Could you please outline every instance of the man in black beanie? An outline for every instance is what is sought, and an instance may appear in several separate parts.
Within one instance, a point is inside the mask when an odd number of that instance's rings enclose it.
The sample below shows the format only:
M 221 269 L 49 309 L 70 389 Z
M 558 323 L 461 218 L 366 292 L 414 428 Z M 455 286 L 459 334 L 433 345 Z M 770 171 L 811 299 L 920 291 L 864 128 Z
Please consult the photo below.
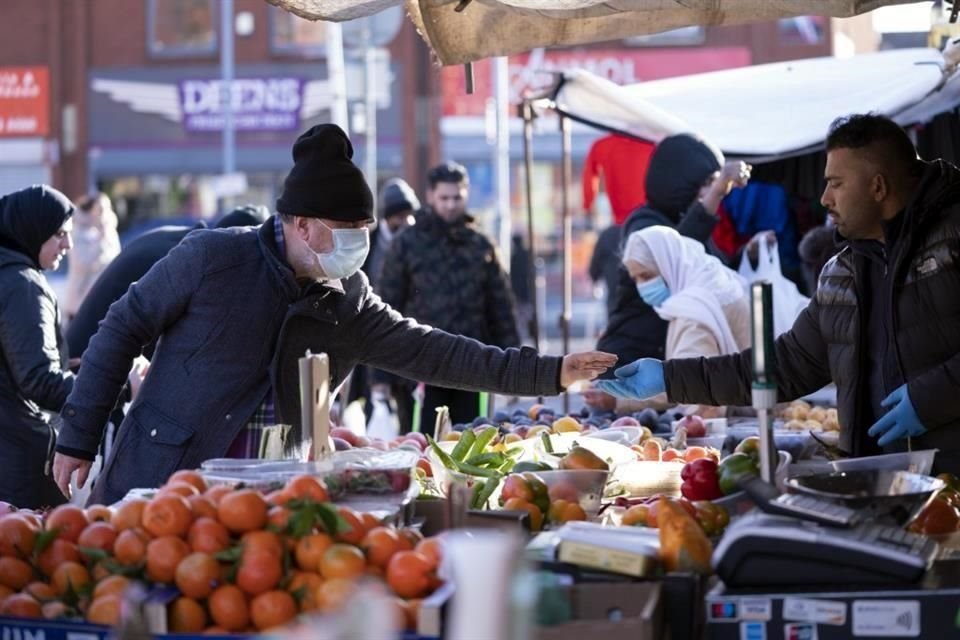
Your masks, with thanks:
M 73 473 L 83 487 L 107 419 L 133 361 L 144 344 L 158 340 L 149 371 L 119 431 L 118 438 L 91 493 L 90 502 L 109 504 L 121 499 L 133 487 L 160 487 L 176 469 L 199 467 L 206 460 L 222 457 L 259 457 L 265 433 L 282 439 L 288 457 L 304 457 L 310 443 L 301 426 L 298 361 L 307 351 L 329 355 L 331 386 L 336 389 L 356 364 L 363 363 L 411 378 L 457 388 L 529 395 L 556 394 L 577 379 L 591 379 L 612 365 L 614 356 L 598 353 L 573 354 L 562 358 L 539 356 L 529 348 L 504 350 L 417 324 L 393 311 L 373 293 L 360 269 L 370 247 L 367 226 L 372 220 L 372 197 L 361 172 L 352 164 L 353 148 L 343 131 L 334 125 L 317 125 L 300 136 L 293 147 L 294 164 L 277 204 L 277 213 L 260 226 L 192 232 L 112 306 L 84 354 L 76 383 L 62 412 L 63 423 L 54 464 L 55 481 L 66 494 Z

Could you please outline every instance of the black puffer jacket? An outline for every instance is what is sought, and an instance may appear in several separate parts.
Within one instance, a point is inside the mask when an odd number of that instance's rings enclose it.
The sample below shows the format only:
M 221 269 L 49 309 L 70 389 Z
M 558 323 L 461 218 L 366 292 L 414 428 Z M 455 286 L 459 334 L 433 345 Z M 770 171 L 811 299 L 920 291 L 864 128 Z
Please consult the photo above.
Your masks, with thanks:
M 907 381 L 909 393 L 919 417 L 928 432 L 912 441 L 912 449 L 940 448 L 934 469 L 960 473 L 960 329 L 960 169 L 942 161 L 927 163 L 918 191 L 904 212 L 901 235 L 889 259 L 892 286 L 889 324 L 895 341 L 890 345 L 900 378 Z M 837 386 L 842 449 L 856 456 L 865 451 L 869 417 L 864 415 L 870 402 L 864 346 L 862 290 L 867 258 L 848 246 L 827 263 L 820 277 L 817 294 L 789 332 L 776 339 L 776 355 L 780 399 L 788 400 L 813 392 L 833 380 Z M 750 402 L 751 360 L 749 349 L 738 355 L 669 361 L 664 365 L 668 394 L 672 401 L 721 405 L 744 405 Z
M 399 312 L 420 322 L 456 335 L 463 335 L 501 348 L 516 347 L 520 345 L 515 316 L 514 302 L 508 277 L 502 268 L 496 251 L 489 239 L 474 226 L 472 217 L 466 216 L 455 224 L 449 224 L 428 208 L 417 217 L 417 223 L 403 232 L 392 242 L 384 259 L 379 291 L 382 299 Z
M 60 312 L 55 296 L 40 268 L 39 258 L 40 248 L 63 224 L 73 211 L 73 206 L 63 195 L 47 187 L 36 186 L 0 197 L 0 499 L 25 508 L 37 508 L 61 503 L 64 499 L 44 470 L 52 453 L 55 434 L 44 411 L 56 412 L 61 409 L 73 385 L 74 376 L 66 371 L 64 342 L 59 328 Z
M 710 253 L 717 254 L 709 239 L 718 219 L 704 208 L 696 198 L 702 186 L 712 173 L 721 169 L 722 156 L 698 138 L 685 133 L 666 138 L 658 145 L 651 159 L 646 178 L 647 204 L 631 214 L 622 227 L 618 254 L 622 251 L 630 234 L 650 226 L 662 225 L 674 228 L 681 234 L 704 243 Z M 642 357 L 663 358 L 668 324 L 638 296 L 635 284 L 624 267 L 620 264 L 617 289 L 608 293 L 609 318 L 607 327 L 597 344 L 597 349 L 617 355 L 620 367 Z M 612 378 L 615 367 L 600 377 Z

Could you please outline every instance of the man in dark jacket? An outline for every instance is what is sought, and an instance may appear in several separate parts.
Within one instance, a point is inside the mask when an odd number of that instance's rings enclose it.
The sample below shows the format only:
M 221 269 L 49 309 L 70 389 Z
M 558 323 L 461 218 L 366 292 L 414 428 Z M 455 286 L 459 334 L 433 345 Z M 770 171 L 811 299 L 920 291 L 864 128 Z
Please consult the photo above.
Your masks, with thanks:
M 202 221 L 193 226 L 171 225 L 150 230 L 129 243 L 96 280 L 65 331 L 71 360 L 79 360 L 111 305 L 125 294 L 130 285 L 143 277 L 154 264 L 169 253 L 191 231 L 207 227 Z M 246 205 L 237 208 L 226 214 L 216 223 L 215 228 L 227 228 L 235 226 L 255 226 L 263 223 L 270 216 L 266 206 Z M 152 353 L 153 344 L 144 351 L 148 359 Z
M 92 492 L 90 502 L 114 503 L 135 487 L 158 487 L 178 468 L 197 468 L 203 461 L 226 455 L 256 457 L 265 428 L 279 423 L 291 426 L 285 444 L 291 453 L 306 448 L 300 417 L 298 360 L 308 351 L 329 355 L 331 386 L 338 386 L 357 363 L 366 363 L 392 372 L 456 388 L 519 392 L 532 395 L 555 393 L 578 378 L 592 378 L 612 364 L 613 357 L 602 354 L 574 354 L 565 358 L 539 357 L 531 350 L 503 350 L 426 327 L 398 315 L 371 292 L 361 269 L 369 248 L 368 224 L 372 221 L 372 196 L 361 173 L 352 162 L 353 149 L 344 132 L 334 125 L 317 125 L 299 137 L 293 148 L 294 163 L 276 207 L 279 213 L 260 226 L 192 232 L 113 305 L 84 353 L 80 373 L 61 414 L 64 422 L 54 462 L 54 478 L 66 494 L 73 473 L 83 487 L 107 417 L 123 385 L 130 365 L 144 345 L 159 338 L 149 371 L 119 431 L 117 441 Z
M 0 197 L 0 499 L 22 508 L 38 508 L 57 505 L 64 501 L 52 480 L 49 467 L 55 437 L 54 428 L 44 411 L 55 412 L 61 409 L 74 383 L 74 376 L 67 370 L 65 349 L 59 327 L 60 311 L 56 298 L 42 271 L 57 269 L 62 258 L 72 246 L 70 234 L 74 207 L 67 197 L 51 187 L 37 185 Z
M 433 167 L 428 174 L 427 206 L 418 218 L 417 224 L 406 231 L 392 244 L 385 260 L 381 281 L 381 295 L 385 303 L 419 322 L 503 348 L 520 346 L 520 341 L 516 325 L 514 302 L 509 281 L 491 241 L 474 226 L 474 218 L 467 213 L 469 179 L 465 168 L 454 162 Z M 448 406 L 452 422 L 469 422 L 478 415 L 478 395 L 471 391 L 427 386 L 421 414 L 428 421 L 433 419 L 437 406 Z
M 749 178 L 750 166 L 738 161 L 725 162 L 722 153 L 698 137 L 688 134 L 679 134 L 666 138 L 658 144 L 651 158 L 645 179 L 647 203 L 632 213 L 622 226 L 618 255 L 630 234 L 650 226 L 661 225 L 674 228 L 681 234 L 699 241 L 711 249 L 710 236 L 718 221 L 715 214 L 723 197 L 735 186 L 743 186 Z M 620 264 L 617 289 L 607 294 L 611 299 L 607 328 L 598 341 L 597 348 L 617 355 L 621 365 L 643 357 L 663 358 L 666 339 L 667 324 L 638 294 L 635 282 Z
M 813 392 L 831 381 L 837 383 L 841 449 L 855 457 L 905 449 L 912 439 L 913 449 L 939 448 L 934 470 L 960 473 L 960 408 L 956 382 L 960 377 L 960 334 L 955 325 L 960 313 L 960 171 L 944 161 L 921 162 L 907 134 L 891 120 L 879 115 L 853 115 L 834 122 L 827 138 L 826 186 L 821 200 L 846 246 L 824 266 L 816 294 L 790 331 L 776 339 L 775 351 L 780 400 L 789 400 Z M 618 395 L 642 397 L 665 391 L 673 402 L 744 405 L 750 403 L 751 355 L 749 349 L 737 355 L 661 362 L 651 359 L 640 360 L 617 372 L 618 380 L 600 382 L 604 389 Z

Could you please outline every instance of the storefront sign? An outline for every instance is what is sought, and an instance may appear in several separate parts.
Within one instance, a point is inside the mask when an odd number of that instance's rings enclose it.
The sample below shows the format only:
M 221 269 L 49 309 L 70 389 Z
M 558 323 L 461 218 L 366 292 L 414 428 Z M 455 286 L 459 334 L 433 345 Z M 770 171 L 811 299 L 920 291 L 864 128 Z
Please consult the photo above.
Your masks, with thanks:
M 231 84 L 231 101 L 234 129 L 246 131 L 292 131 L 299 128 L 302 99 L 303 81 L 298 78 L 247 78 L 235 79 Z M 222 131 L 224 124 L 224 118 L 221 95 L 223 91 L 223 83 L 219 80 L 190 79 L 179 82 L 180 101 L 183 117 L 183 125 L 186 130 L 195 132 Z
M 44 136 L 49 133 L 49 75 L 47 67 L 0 67 L 0 137 Z
M 749 65 L 751 61 L 751 53 L 748 47 L 693 47 L 678 49 L 623 48 L 619 49 L 580 49 L 557 51 L 536 50 L 530 53 L 509 58 L 509 99 L 511 104 L 518 104 L 527 92 L 538 93 L 553 83 L 552 72 L 573 69 L 583 69 L 620 85 Z M 474 63 L 475 93 L 466 94 L 463 66 L 444 67 L 441 71 L 441 86 L 444 116 L 484 116 L 487 101 L 492 95 L 492 70 L 488 60 Z

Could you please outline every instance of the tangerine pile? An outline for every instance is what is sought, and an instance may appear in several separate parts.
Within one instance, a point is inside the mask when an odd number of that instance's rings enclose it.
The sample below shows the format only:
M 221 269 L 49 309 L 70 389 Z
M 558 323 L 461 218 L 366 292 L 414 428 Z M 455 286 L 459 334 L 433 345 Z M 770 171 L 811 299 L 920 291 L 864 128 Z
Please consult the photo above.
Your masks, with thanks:
M 84 509 L 68 504 L 56 508 L 44 517 L 30 512 L 0 512 L 0 615 L 53 619 L 82 617 L 92 624 L 117 625 L 123 592 L 134 581 L 175 585 L 181 595 L 168 606 L 168 630 L 175 633 L 224 633 L 261 631 L 286 624 L 303 612 L 335 612 L 343 606 L 362 578 L 384 581 L 396 596 L 396 628 L 414 629 L 420 601 L 438 587 L 437 569 L 442 555 L 439 538 L 424 539 L 417 531 L 385 525 L 372 515 L 331 504 L 322 479 L 304 475 L 291 479 L 283 488 L 265 496 L 256 491 L 219 486 L 207 487 L 202 477 L 194 471 L 178 471 L 151 500 L 133 499 L 113 509 L 98 505 Z

